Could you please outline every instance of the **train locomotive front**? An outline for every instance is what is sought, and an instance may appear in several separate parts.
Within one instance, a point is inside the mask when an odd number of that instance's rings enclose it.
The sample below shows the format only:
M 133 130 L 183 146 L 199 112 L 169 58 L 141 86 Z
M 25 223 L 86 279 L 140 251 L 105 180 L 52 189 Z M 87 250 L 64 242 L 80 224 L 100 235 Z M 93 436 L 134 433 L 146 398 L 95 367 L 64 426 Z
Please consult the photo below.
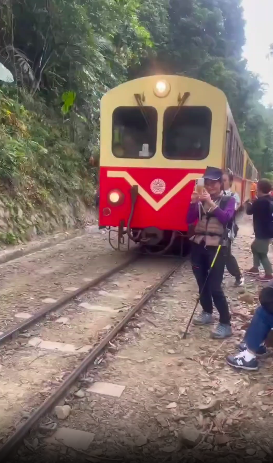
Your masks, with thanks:
M 101 105 L 100 197 L 99 208 L 99 226 L 108 228 L 110 235 L 115 229 L 118 249 L 124 239 L 124 235 L 128 235 L 129 241 L 142 244 L 159 252 L 164 252 L 175 242 L 183 242 L 183 238 L 188 232 L 186 217 L 188 207 L 196 179 L 202 176 L 207 166 L 223 167 L 225 151 L 227 115 L 227 102 L 224 94 L 219 90 L 203 82 L 179 76 L 152 76 L 127 82 L 111 90 L 102 98 Z

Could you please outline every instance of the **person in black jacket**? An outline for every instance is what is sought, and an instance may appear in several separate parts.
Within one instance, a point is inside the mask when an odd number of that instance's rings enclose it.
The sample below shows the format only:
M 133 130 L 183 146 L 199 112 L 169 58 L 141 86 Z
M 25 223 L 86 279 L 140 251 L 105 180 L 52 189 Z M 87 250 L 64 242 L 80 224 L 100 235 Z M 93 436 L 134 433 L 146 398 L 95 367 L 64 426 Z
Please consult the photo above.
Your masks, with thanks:
M 253 370 L 257 370 L 259 365 L 256 357 L 266 354 L 265 340 L 273 327 L 273 280 L 266 287 L 261 290 L 259 297 L 261 306 L 257 308 L 249 327 L 246 332 L 244 340 L 238 347 L 240 351 L 240 353 L 234 356 L 230 355 L 226 358 L 228 364 L 236 369 Z
M 257 185 L 257 197 L 252 203 L 248 203 L 246 211 L 247 215 L 253 215 L 253 222 L 255 238 L 251 246 L 253 257 L 253 267 L 246 273 L 259 276 L 259 269 L 260 263 L 263 267 L 265 272 L 265 276 L 259 279 L 263 281 L 270 281 L 273 279 L 272 272 L 272 266 L 268 258 L 269 245 L 273 236 L 273 220 L 272 216 L 273 212 L 273 207 L 272 198 L 270 194 L 272 189 L 271 183 L 266 179 L 261 179 Z

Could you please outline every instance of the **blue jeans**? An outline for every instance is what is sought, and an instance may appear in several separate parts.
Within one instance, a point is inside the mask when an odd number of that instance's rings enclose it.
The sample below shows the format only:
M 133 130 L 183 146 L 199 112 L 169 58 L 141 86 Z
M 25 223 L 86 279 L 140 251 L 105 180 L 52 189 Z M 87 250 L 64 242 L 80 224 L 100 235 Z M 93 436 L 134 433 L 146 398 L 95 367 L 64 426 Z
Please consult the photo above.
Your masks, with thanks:
M 270 331 L 273 327 L 273 314 L 268 312 L 261 306 L 257 308 L 250 325 L 246 332 L 244 340 L 249 350 L 255 353 L 257 352 L 260 345 L 264 343 Z

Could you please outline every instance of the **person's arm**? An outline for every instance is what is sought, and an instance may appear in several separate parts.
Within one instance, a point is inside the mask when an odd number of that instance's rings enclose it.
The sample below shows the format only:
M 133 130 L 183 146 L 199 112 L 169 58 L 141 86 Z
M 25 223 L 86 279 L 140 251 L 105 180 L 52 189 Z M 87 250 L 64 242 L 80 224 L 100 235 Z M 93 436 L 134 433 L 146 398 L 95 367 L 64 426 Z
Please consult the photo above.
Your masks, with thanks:
M 187 215 L 186 220 L 187 224 L 193 224 L 197 219 L 198 221 L 199 215 L 199 206 L 197 202 L 195 203 L 190 203 L 190 204 Z
M 236 206 L 236 210 L 239 206 L 240 208 L 241 202 L 241 200 L 239 195 L 236 191 L 234 194 L 234 195 Z
M 225 210 L 220 209 L 218 206 L 214 209 L 213 214 L 219 221 L 221 224 L 225 226 L 233 217 L 235 212 L 235 199 L 234 197 L 230 197 L 230 199 L 225 209 Z

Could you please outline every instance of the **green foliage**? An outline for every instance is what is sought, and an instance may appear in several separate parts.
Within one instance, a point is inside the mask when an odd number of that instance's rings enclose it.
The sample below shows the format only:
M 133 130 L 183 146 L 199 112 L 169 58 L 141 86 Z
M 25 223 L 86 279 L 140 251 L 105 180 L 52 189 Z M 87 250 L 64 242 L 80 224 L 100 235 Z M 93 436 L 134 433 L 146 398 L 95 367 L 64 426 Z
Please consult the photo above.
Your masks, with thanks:
M 14 188 L 24 188 L 30 200 L 42 205 L 61 196 L 82 194 L 90 204 L 92 200 L 94 179 L 87 162 L 90 155 L 98 153 L 99 139 L 99 104 L 101 96 L 109 89 L 128 79 L 158 73 L 180 74 L 203 80 L 222 89 L 226 93 L 246 148 L 262 173 L 273 171 L 273 110 L 261 105 L 260 100 L 263 93 L 263 88 L 258 78 L 247 70 L 246 61 L 242 59 L 242 48 L 244 44 L 244 24 L 240 0 L 39 0 L 6 0 L 0 4 L 0 60 L 14 76 L 15 85 L 0 87 L 0 151 L 0 178 L 4 184 Z
M 76 94 L 77 93 L 69 91 L 71 92 L 67 92 L 63 93 L 62 97 L 63 105 L 61 109 L 63 114 L 66 115 L 70 110 L 73 106 L 76 98 Z
M 260 102 L 263 92 L 263 87 L 257 77 L 247 70 L 246 61 L 242 59 L 242 48 L 245 42 L 243 13 L 240 0 L 142 0 L 140 17 L 149 31 L 155 46 L 152 54 L 142 60 L 142 66 L 131 73 L 131 77 L 160 72 L 183 75 L 196 78 L 207 82 L 223 90 L 227 96 L 234 116 L 245 146 L 261 173 L 270 172 L 273 167 L 273 114 L 271 108 L 265 108 Z M 270 52 L 273 57 L 273 44 Z
M 17 101 L 6 95 L 4 91 L 0 89 L 0 149 L 1 153 L 0 160 L 0 178 L 3 186 L 7 189 L 12 189 L 17 192 L 24 191 L 25 201 L 29 200 L 32 205 L 49 207 L 55 200 L 65 200 L 78 195 L 90 195 L 93 191 L 90 178 L 89 187 L 88 182 L 84 182 L 84 190 L 82 179 L 88 176 L 87 166 L 85 160 L 78 151 L 75 145 L 71 142 L 69 128 L 62 124 L 62 118 L 49 119 L 47 108 L 41 101 L 33 102 L 32 111 L 28 110 L 26 106 L 29 102 L 25 97 L 24 93 L 19 92 Z
M 1 233 L 0 236 L 0 241 L 8 245 L 12 245 L 17 244 L 18 241 L 16 236 L 12 232 L 9 232 L 5 233 Z

